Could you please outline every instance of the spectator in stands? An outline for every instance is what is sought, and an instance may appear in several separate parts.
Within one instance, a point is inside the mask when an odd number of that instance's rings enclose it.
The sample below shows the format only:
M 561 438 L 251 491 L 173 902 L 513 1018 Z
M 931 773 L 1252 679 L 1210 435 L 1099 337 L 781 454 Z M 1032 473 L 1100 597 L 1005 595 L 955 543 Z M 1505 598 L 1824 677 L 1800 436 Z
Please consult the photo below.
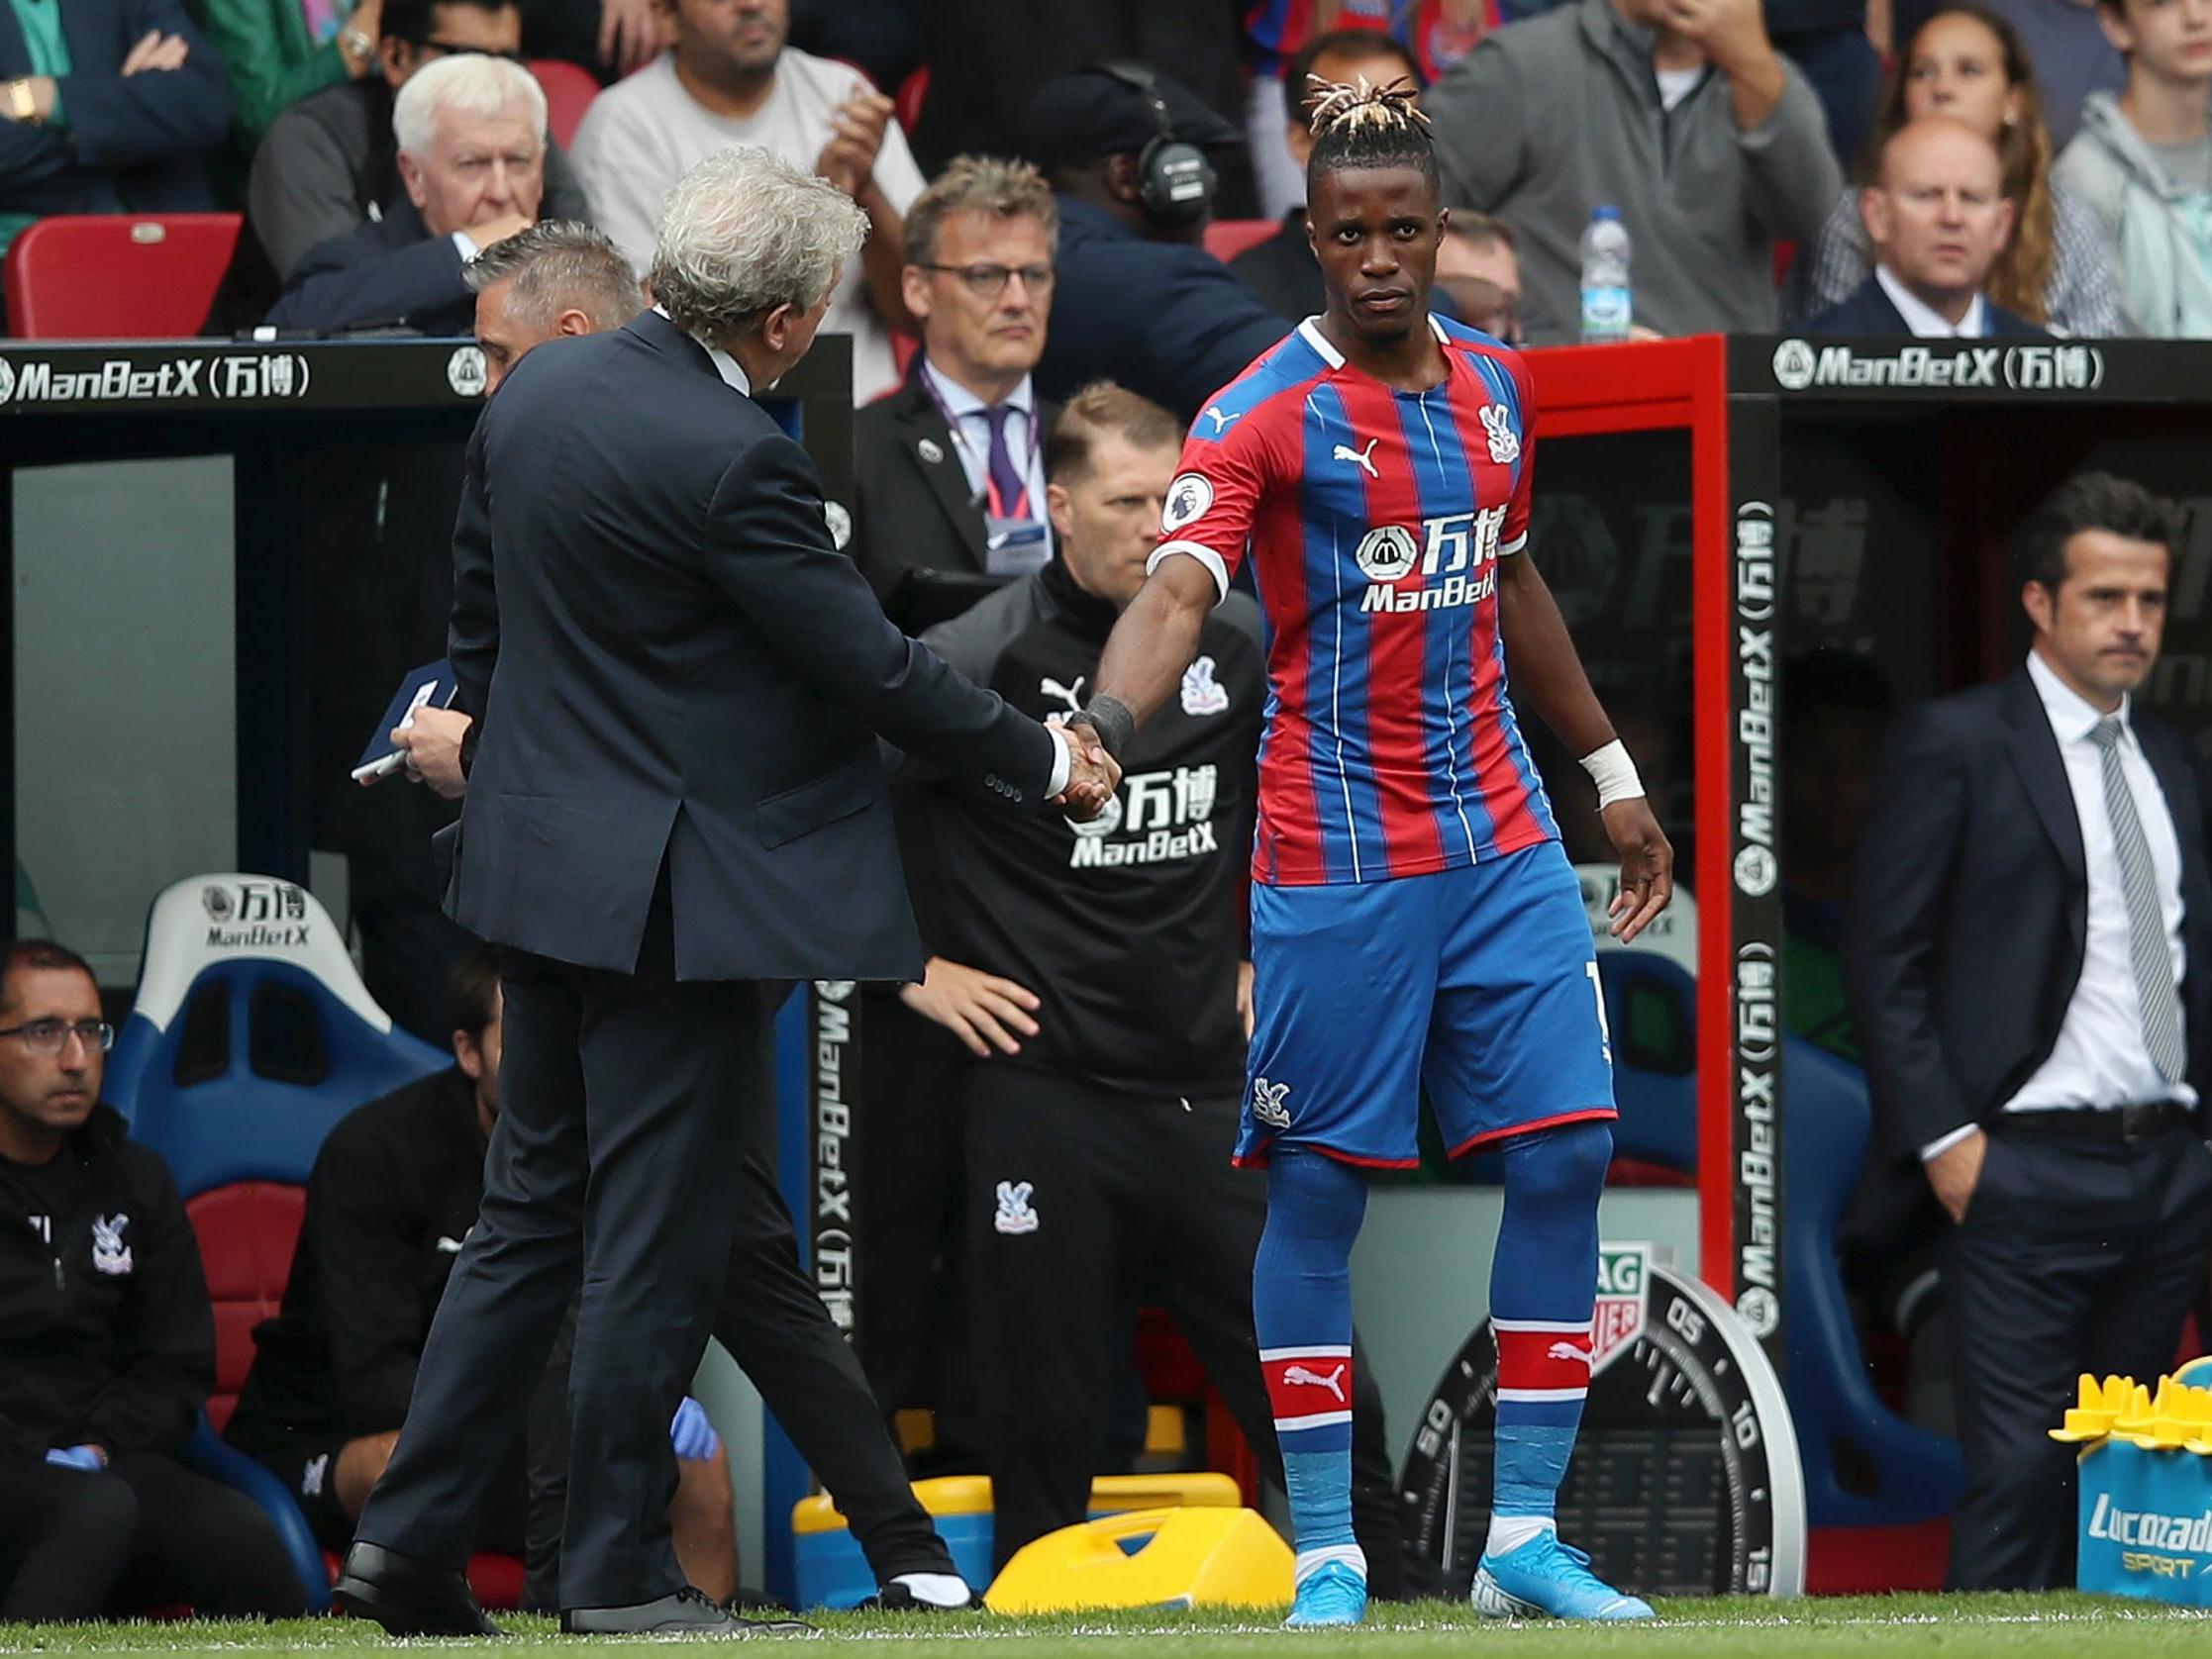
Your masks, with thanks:
M 2017 32 L 2041 85 L 2043 110 L 2055 152 L 2062 151 L 2079 130 L 2083 106 L 2091 93 L 2119 93 L 2128 82 L 2124 60 L 2097 21 L 2098 0 L 1984 0 L 1992 12 L 2006 19 Z
M 184 212 L 213 208 L 204 162 L 221 141 L 233 111 L 221 64 L 173 0 L 19 0 L 10 11 L 16 28 L 0 30 L 0 253 L 37 218 L 61 214 Z
M 299 1500 L 321 1544 L 342 1551 L 404 1427 L 415 1374 L 445 1283 L 481 1203 L 485 1151 L 499 1111 L 501 1001 L 497 951 L 480 944 L 454 969 L 448 985 L 455 1065 L 354 1110 L 328 1133 L 309 1179 L 305 1214 L 280 1314 L 255 1329 L 256 1356 L 225 1434 L 271 1471 Z M 675 1547 L 691 1583 L 721 1600 L 735 1592 L 737 1575 L 728 1457 L 692 1401 L 670 1426 L 678 1449 L 678 1487 L 669 1508 Z M 522 1557 L 526 1549 L 527 1477 L 524 1438 L 518 1430 L 511 1455 L 490 1487 L 479 1517 L 478 1548 Z
M 912 1610 L 964 1607 L 973 1597 L 911 1490 L 856 1358 L 799 1265 L 792 1220 L 757 1140 L 744 1162 L 742 1217 L 712 1332 L 747 1372 L 812 1471 L 835 1496 L 877 1579 L 883 1608 Z M 494 394 L 520 359 L 559 338 L 620 328 L 640 307 L 628 260 L 602 233 L 580 225 L 548 222 L 501 243 L 471 267 L 480 342 L 496 366 L 489 377 Z M 471 724 L 462 712 L 426 710 L 393 738 L 411 752 L 410 772 L 452 799 L 465 794 L 461 749 Z M 537 1434 L 532 1461 L 532 1579 L 542 1590 L 550 1584 L 544 1541 L 558 1528 L 536 1517 L 559 1511 L 567 1443 L 564 1431 Z M 543 1392 L 533 1414 L 542 1420 L 548 1402 Z
M 2182 520 L 2174 505 L 2105 473 L 2073 477 L 2025 519 L 2016 543 L 2022 600 L 2034 637 L 2023 669 L 1901 716 L 1882 749 L 1845 933 L 1847 989 L 1878 1123 L 1891 1150 L 1915 1154 L 1953 1224 L 1942 1259 L 1965 1492 L 1952 1519 L 1950 1589 L 2042 1590 L 2072 1584 L 2077 1528 L 2072 1450 L 2048 1438 L 2083 1372 L 2155 1379 L 2170 1365 L 2212 1242 L 2212 1168 L 2197 1108 L 2212 1080 L 2212 879 L 2196 754 L 2190 741 L 2133 705 L 2159 654 Z
M 1448 206 L 1494 213 L 1513 226 L 1528 284 L 1524 318 L 1532 343 L 1558 343 L 1578 338 L 1580 242 L 1595 205 L 1615 204 L 1632 236 L 1636 320 L 1664 336 L 1715 330 L 1771 331 L 1777 318 L 1771 268 L 1777 240 L 1814 238 L 1843 185 L 1818 103 L 1799 71 L 1773 51 L 1756 0 L 1577 0 L 1490 35 L 1426 94 Z
M 1190 420 L 1218 390 L 1287 333 L 1288 326 L 1197 244 L 1212 215 L 1212 191 L 1176 200 L 1156 168 L 1150 184 L 1139 160 L 1165 132 L 1185 156 L 1236 145 L 1237 133 L 1173 79 L 1159 74 L 1145 87 L 1107 69 L 1091 69 L 1046 82 L 1032 106 L 1029 151 L 1057 194 L 1061 229 L 1055 325 L 1038 367 L 1038 383 L 1048 397 L 1065 397 L 1088 383 L 1109 378 Z
M 2208 135 L 2208 98 L 2212 98 L 2212 15 L 2200 4 L 2151 0 L 2099 0 L 2100 21 L 2126 62 L 2128 81 L 2122 94 L 2093 93 L 2085 102 L 2081 129 L 2058 162 L 2057 178 L 2085 202 L 2099 225 L 2119 276 L 2122 308 L 2139 333 L 2158 338 L 2212 339 L 2212 135 Z
M 1850 297 L 1805 322 L 1805 333 L 1816 335 L 1910 335 L 1924 338 L 2050 337 L 1986 296 L 1987 281 L 2014 226 L 2014 203 L 2003 194 L 2001 160 L 1995 146 L 1977 131 L 1948 117 L 1931 116 L 1899 128 L 1883 145 L 1873 181 L 1861 192 L 1860 211 L 1873 255 L 1873 271 Z
M 1344 28 L 1315 35 L 1295 53 L 1280 81 L 1280 111 L 1286 124 L 1270 136 L 1271 147 L 1285 152 L 1298 184 L 1277 234 L 1238 254 L 1229 264 L 1268 308 L 1292 323 L 1320 313 L 1324 301 L 1319 266 L 1308 238 L 1304 205 L 1305 166 L 1314 145 L 1309 120 L 1313 76 L 1332 83 L 1349 83 L 1358 75 L 1379 86 L 1403 82 L 1416 88 L 1423 84 L 1419 69 L 1406 49 L 1388 35 L 1372 29 Z
M 600 222 L 643 274 L 652 257 L 663 195 L 697 160 L 735 145 L 752 145 L 830 179 L 867 212 L 871 228 L 859 258 L 846 267 L 821 332 L 853 337 L 855 398 L 870 399 L 898 383 L 891 334 L 908 323 L 902 300 L 903 218 L 924 185 L 890 103 L 849 67 L 787 46 L 788 0 L 656 0 L 673 22 L 674 45 L 646 68 L 600 94 L 576 134 L 576 160 Z
M 100 1101 L 105 1053 L 113 1037 L 92 973 L 80 956 L 49 940 L 22 940 L 0 955 L 0 1624 L 119 1617 L 179 1601 L 208 1615 L 293 1616 L 306 1611 L 306 1592 L 268 1516 L 246 1496 L 186 1469 L 177 1457 L 215 1381 L 215 1335 L 209 1296 L 194 1235 L 170 1175 L 158 1155 L 128 1140 L 123 1120 Z
M 404 192 L 392 120 L 395 93 L 418 68 L 458 51 L 510 56 L 518 49 L 523 28 L 517 0 L 381 0 L 379 23 L 372 5 L 367 26 L 379 29 L 371 71 L 322 89 L 282 110 L 254 156 L 249 196 L 249 226 L 281 284 L 311 248 L 393 212 Z M 543 210 L 548 218 L 590 220 L 589 204 L 567 156 L 549 138 L 544 156 Z
M 1522 289 L 1519 260 L 1513 233 L 1503 220 L 1463 209 L 1447 222 L 1437 256 L 1437 286 L 1446 292 L 1459 320 L 1516 346 L 1524 340 L 1520 312 Z
M 542 193 L 546 128 L 546 97 L 526 68 L 501 57 L 458 52 L 428 65 L 411 76 L 394 101 L 393 123 L 406 198 L 383 217 L 322 244 L 301 260 L 267 322 L 279 328 L 331 333 L 371 324 L 397 325 L 430 335 L 465 335 L 474 313 L 464 267 L 485 249 L 536 221 Z
M 1339 48 L 1357 56 L 1364 50 L 1400 59 L 1405 77 L 1417 87 L 1426 83 L 1413 52 L 1392 30 L 1387 0 L 1354 0 L 1350 5 L 1299 6 L 1292 0 L 1262 0 L 1246 8 L 1247 100 L 1243 124 L 1258 190 L 1258 214 L 1277 219 L 1302 208 L 1305 197 L 1305 157 L 1311 143 L 1300 144 L 1308 109 L 1307 74 L 1317 72 L 1332 82 L 1348 82 L 1344 67 L 1315 69 L 1314 60 Z M 1367 78 L 1383 85 L 1396 77 L 1369 70 Z M 1293 139 L 1286 152 L 1282 140 L 1285 113 Z
M 218 55 L 234 95 L 238 159 L 245 163 L 279 113 L 294 102 L 329 87 L 373 76 L 378 66 L 379 0 L 191 0 L 191 8 Z
M 1274 1463 L 1274 1434 L 1252 1323 L 1251 1269 L 1264 1215 L 1264 1182 L 1222 1157 L 1240 1102 L 1251 1014 L 1240 906 L 1256 802 L 1256 757 L 1265 688 L 1256 605 L 1236 594 L 1211 616 L 1180 699 L 1150 721 L 1133 747 L 1121 791 L 1099 820 L 1079 827 L 1049 813 L 1007 824 L 980 815 L 971 791 L 930 787 L 922 794 L 922 833 L 901 837 L 909 862 L 925 865 L 940 908 L 926 978 L 908 1001 L 959 1038 L 974 1057 L 961 1078 L 975 1363 L 993 1485 L 997 1562 L 1044 1532 L 1080 1521 L 1101 1460 L 1113 1343 L 1125 1337 L 1131 1296 L 1165 1304 L 1260 1456 Z M 1050 501 L 1057 535 L 1056 561 L 924 635 L 950 663 L 1039 718 L 1076 708 L 1115 621 L 1143 584 L 1179 453 L 1182 425 L 1164 410 L 1110 384 L 1083 389 L 1059 416 L 1049 443 Z M 1389 1575 L 1400 1561 L 1379 1397 L 1355 1365 L 1356 1512 L 1370 1574 Z
M 564 60 L 584 69 L 605 85 L 635 71 L 666 48 L 669 37 L 666 16 L 654 0 L 529 0 L 524 21 L 524 50 L 527 57 Z
M 2108 250 L 2089 208 L 2052 176 L 2052 147 L 2043 120 L 2035 70 L 2012 24 L 1978 4 L 1947 4 L 1918 29 L 1902 58 L 1876 125 L 1877 141 L 1867 159 L 1876 161 L 1889 138 L 1908 122 L 1941 115 L 1968 125 L 1999 147 L 2004 195 L 2013 207 L 2013 227 L 1986 283 L 1992 300 L 2027 321 L 2065 335 L 2100 338 L 2127 333 Z M 1841 303 L 1865 282 L 1872 266 L 1860 190 L 1846 190 L 1817 240 L 1799 252 L 1785 296 L 1784 313 L 1799 318 Z
M 1865 147 L 1873 116 L 1881 94 L 1886 44 L 1880 50 L 1869 37 L 1867 0 L 1762 0 L 1762 18 L 1775 49 L 1802 72 L 1821 104 L 1834 154 L 1847 161 Z
M 1045 179 L 1025 162 L 958 156 L 915 203 L 906 221 L 905 306 L 920 321 L 924 346 L 900 390 L 855 415 L 855 521 L 851 552 L 895 621 L 920 627 L 946 619 L 945 601 L 923 592 L 938 572 L 972 577 L 1027 574 L 1051 559 L 1042 442 L 1055 410 L 1039 402 L 1031 375 L 1045 346 L 1054 294 L 1059 216 Z

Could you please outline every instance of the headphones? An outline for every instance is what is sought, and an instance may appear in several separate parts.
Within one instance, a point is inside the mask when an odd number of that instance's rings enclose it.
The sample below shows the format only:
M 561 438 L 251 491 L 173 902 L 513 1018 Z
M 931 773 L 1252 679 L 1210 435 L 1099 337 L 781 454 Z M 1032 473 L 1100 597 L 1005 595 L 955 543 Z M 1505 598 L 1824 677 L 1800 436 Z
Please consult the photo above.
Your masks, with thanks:
M 1201 149 L 1174 137 L 1169 111 L 1159 91 L 1157 78 L 1148 66 L 1128 60 L 1096 64 L 1097 70 L 1135 89 L 1147 99 L 1156 131 L 1138 155 L 1139 201 L 1151 222 L 1168 230 L 1199 224 L 1209 216 L 1217 187 L 1216 171 Z

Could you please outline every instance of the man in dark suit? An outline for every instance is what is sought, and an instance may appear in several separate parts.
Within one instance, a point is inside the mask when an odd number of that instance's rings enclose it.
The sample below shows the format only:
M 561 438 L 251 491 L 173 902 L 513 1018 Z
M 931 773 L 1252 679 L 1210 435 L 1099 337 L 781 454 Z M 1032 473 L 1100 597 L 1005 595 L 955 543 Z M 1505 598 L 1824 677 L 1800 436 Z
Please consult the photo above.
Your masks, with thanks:
M 411 76 L 393 101 L 393 125 L 405 197 L 390 204 L 384 215 L 318 245 L 300 259 L 266 322 L 274 327 L 330 333 L 370 324 L 391 324 L 434 336 L 466 336 L 475 307 L 464 269 L 482 250 L 536 221 L 543 193 L 548 112 L 543 92 L 527 70 L 506 58 L 459 52 L 429 63 Z
M 214 207 L 204 159 L 219 145 L 231 119 L 232 101 L 221 63 L 193 26 L 179 0 L 73 0 L 67 5 L 0 7 L 0 249 L 35 218 L 60 214 L 192 211 Z
M 1862 190 L 1859 207 L 1875 254 L 1874 271 L 1855 293 L 1804 325 L 1807 335 L 2050 339 L 2046 332 L 1989 301 L 1983 291 L 1988 274 L 2013 229 L 2014 205 L 2003 191 L 2001 162 L 1994 146 L 1977 132 L 1948 117 L 1928 117 L 1900 128 L 1883 146 L 1876 179 Z
M 856 491 L 853 555 L 895 623 L 917 634 L 979 597 L 985 577 L 1011 578 L 1042 568 L 1053 552 L 1042 452 L 1055 410 L 1039 399 L 1030 376 L 1047 342 L 1058 237 L 1058 213 L 1043 177 L 1026 163 L 962 156 L 918 197 L 906 216 L 905 306 L 922 324 L 923 347 L 901 388 L 855 415 Z
M 1101 67 L 1047 81 L 1032 104 L 1028 152 L 1057 192 L 1061 226 L 1055 322 L 1036 375 L 1046 396 L 1064 400 L 1094 381 L 1111 380 L 1192 421 L 1211 397 L 1290 329 L 1198 244 L 1213 213 L 1212 193 L 1170 202 L 1156 172 L 1150 189 L 1139 160 L 1160 137 L 1209 154 L 1235 147 L 1239 136 L 1175 80 L 1152 75 L 1150 90 Z
M 2026 522 L 2019 541 L 2024 604 L 2036 632 L 2025 668 L 2001 681 L 1932 703 L 1901 721 L 1887 747 L 1862 836 L 1846 941 L 1847 987 L 1879 1122 L 1897 1149 L 1913 1151 L 1954 1224 L 1941 1257 L 1966 1491 L 1954 1520 L 1950 1584 L 1957 1589 L 2044 1589 L 2073 1582 L 2072 1452 L 2049 1440 L 2081 1371 L 2156 1379 L 2170 1362 L 2212 1239 L 2212 1167 L 2195 1111 L 2212 1063 L 2212 888 L 2202 791 L 2191 749 L 2177 733 L 2130 706 L 2158 655 L 2180 521 L 2173 506 L 2107 474 L 2071 479 Z
M 473 732 L 461 838 L 449 904 L 456 921 L 505 948 L 505 1105 L 488 1153 L 484 1204 L 429 1335 L 402 1443 L 365 1509 L 334 1600 L 399 1633 L 487 1632 L 461 1574 L 476 1507 L 582 1272 L 571 1379 L 570 1481 L 560 1581 L 563 1628 L 576 1633 L 732 1633 L 733 1617 L 684 1584 L 665 1526 L 673 1460 L 664 1429 L 700 1355 L 739 1221 L 726 1185 L 740 1170 L 763 1028 L 795 979 L 914 979 L 924 956 L 900 879 L 876 735 L 980 779 L 1010 804 L 1096 811 L 1115 780 L 1076 761 L 1071 743 L 968 684 L 891 627 L 830 537 L 814 467 L 750 395 L 802 358 L 866 222 L 843 193 L 747 147 L 703 161 L 671 192 L 650 279 L 659 305 L 617 333 L 552 342 L 531 352 L 478 423 L 455 535 L 455 599 L 450 653 Z

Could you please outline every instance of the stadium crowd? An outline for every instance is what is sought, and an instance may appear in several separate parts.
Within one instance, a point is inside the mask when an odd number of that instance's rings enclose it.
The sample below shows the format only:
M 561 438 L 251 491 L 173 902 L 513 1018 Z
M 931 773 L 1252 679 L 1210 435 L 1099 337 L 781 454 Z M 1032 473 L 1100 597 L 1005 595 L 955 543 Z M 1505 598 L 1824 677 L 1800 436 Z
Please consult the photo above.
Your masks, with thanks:
M 1324 302 L 1303 220 L 1309 76 L 1417 86 L 1455 219 L 1438 261 L 1439 307 L 1516 346 L 1578 338 L 1583 230 L 1612 205 L 1632 236 L 1635 320 L 1643 337 L 1798 327 L 1810 334 L 2212 338 L 2212 8 L 2193 1 L 1574 0 L 1488 8 L 1183 7 L 1150 25 L 1108 0 L 9 0 L 0 16 L 0 246 L 45 215 L 239 208 L 246 226 L 210 329 L 476 335 L 492 390 L 540 343 L 618 329 L 640 308 L 665 194 L 705 156 L 748 144 L 828 180 L 868 218 L 820 327 L 852 338 L 857 481 L 848 550 L 892 621 L 1028 714 L 1071 714 L 1157 542 L 1181 434 L 1224 385 Z M 865 1243 L 881 1309 L 854 1355 L 798 1271 L 790 1218 L 756 1149 L 715 1329 L 844 1506 L 890 1608 L 967 1606 L 971 1594 L 910 1493 L 891 1415 L 935 1407 L 930 1468 L 987 1470 L 997 1486 L 997 1556 L 1081 1515 L 1090 1475 L 1129 1460 L 1128 1335 L 1140 1302 L 1169 1307 L 1270 1474 L 1282 1474 L 1257 1363 L 1249 1269 L 1262 1222 L 1261 1178 L 1226 1167 L 1253 1022 L 1239 861 L 1202 853 L 1249 843 L 1264 671 L 1252 605 L 1238 593 L 1214 615 L 1173 709 L 1126 756 L 1128 830 L 1157 826 L 1165 852 L 1109 869 L 1096 835 L 1056 818 L 1010 821 L 919 760 L 898 763 L 899 838 L 932 955 L 922 982 L 861 992 L 876 1062 L 908 1081 L 909 1106 L 863 1142 L 884 1204 Z M 179 1460 L 214 1372 L 206 1283 L 172 1183 L 98 1100 L 109 1028 L 87 966 L 59 945 L 14 945 L 0 977 L 0 1202 L 23 1217 L 0 1266 L 0 1620 L 89 1617 L 167 1604 L 279 1616 L 304 1603 L 261 1513 Z M 360 1109 L 325 1142 L 281 1314 L 266 1325 L 228 1436 L 296 1494 L 320 1542 L 341 1549 L 398 1442 L 433 1313 L 483 1195 L 483 1151 L 500 1109 L 502 993 L 495 964 L 438 915 L 439 880 L 420 846 L 467 786 L 469 719 L 431 710 L 402 737 L 413 779 L 328 808 L 329 841 L 352 855 L 368 981 L 454 1068 Z M 566 1351 L 556 1353 L 481 1519 L 483 1545 L 528 1557 L 536 1602 L 557 1606 Z M 1850 954 L 1850 841 L 1791 850 L 1793 927 L 1874 1031 L 1876 1096 L 1913 1091 L 1878 1045 L 1913 1046 L 1866 1015 L 1907 1001 L 1868 942 Z M 738 1590 L 727 1453 L 689 1399 L 666 1429 L 680 1473 L 669 1520 L 689 1581 L 724 1602 Z M 2027 571 L 2055 656 L 2103 648 L 2066 631 L 2071 537 L 2174 542 L 2158 503 L 2090 496 Z M 1352 1403 L 1355 1513 L 1375 1595 L 1390 1596 L 1398 1549 L 1380 1401 L 1362 1364 Z M 1973 1402 L 1976 1517 L 1998 1530 L 2052 1507 L 2049 1459 L 2005 1480 L 2028 1420 Z M 429 624 L 349 667 L 369 701 L 444 645 L 448 545 L 418 546 Z M 1868 771 L 1885 693 L 1848 684 L 1791 734 L 1852 749 L 1806 787 Z M 1938 1200 L 1960 1220 L 1973 1181 L 1942 1163 L 2002 1098 L 1932 1117 L 1923 1094 L 1907 1112 Z M 2110 1352 L 2138 1361 L 2179 1317 L 2206 1241 L 2192 1234 Z M 1970 1555 L 1961 1583 L 2055 1583 L 2065 1543 L 2045 1535 Z M 528 58 L 566 58 L 604 83 L 564 150 Z M 1992 1261 L 1978 1232 L 1953 1251 L 1982 1299 L 2080 1263 Z M 1203 246 L 1210 222 L 1280 222 L 1227 264 Z M 1132 916 L 1123 955 L 1098 951 L 1081 920 L 1104 909 Z M 2014 1362 L 1977 1304 L 1975 1377 Z M 2109 976 L 2119 886 L 2092 883 Z M 2013 1183 L 2037 1155 L 1998 1130 Z M 2057 1320 L 2037 1360 L 2086 1338 Z M 2081 713 L 2036 681 L 2055 725 Z M 2096 767 L 2084 723 L 2064 765 Z M 2155 1063 L 2138 1102 L 2177 1080 Z

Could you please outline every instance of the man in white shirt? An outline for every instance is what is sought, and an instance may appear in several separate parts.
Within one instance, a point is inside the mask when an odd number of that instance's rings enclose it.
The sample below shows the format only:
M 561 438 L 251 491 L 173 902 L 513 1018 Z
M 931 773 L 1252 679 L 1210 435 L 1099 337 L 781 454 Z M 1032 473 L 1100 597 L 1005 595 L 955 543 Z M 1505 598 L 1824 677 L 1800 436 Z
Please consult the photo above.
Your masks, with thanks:
M 594 100 L 576 135 L 572 155 L 600 224 L 643 276 L 653 251 L 664 194 L 695 162 L 734 145 L 755 145 L 788 163 L 827 176 L 866 211 L 871 229 L 859 258 L 846 268 L 822 329 L 854 339 L 854 396 L 864 401 L 889 389 L 898 381 L 890 333 L 908 323 L 901 295 L 904 215 L 924 186 L 888 100 L 851 67 L 787 46 L 789 0 L 654 0 L 668 22 L 675 43 L 648 67 L 606 89 Z
M 2027 665 L 2007 679 L 1928 704 L 1898 722 L 1863 829 L 1845 950 L 1847 984 L 1878 1122 L 1897 1151 L 1914 1150 L 1953 1224 L 1941 1257 L 1966 1491 L 1953 1520 L 1951 1588 L 2041 1589 L 2073 1583 L 2072 1453 L 2049 1440 L 2081 1371 L 2154 1380 L 2169 1365 L 2212 1239 L 2212 1169 L 2196 1111 L 2212 1059 L 2212 878 L 2195 757 L 2185 739 L 2132 704 L 2158 656 L 2180 519 L 2174 506 L 2108 474 L 2070 479 L 2028 519 L 2019 537 L 2023 603 L 2036 633 Z
M 1860 192 L 1860 210 L 1875 255 L 1875 270 L 1854 294 L 1804 324 L 1810 335 L 1908 335 L 1919 338 L 2049 338 L 2044 332 L 1988 300 L 1983 291 L 1989 271 L 2010 238 L 2016 209 L 2004 193 L 2001 160 L 1993 145 L 1977 132 L 1948 117 L 1927 117 L 1902 127 L 1883 145 L 1876 178 Z

